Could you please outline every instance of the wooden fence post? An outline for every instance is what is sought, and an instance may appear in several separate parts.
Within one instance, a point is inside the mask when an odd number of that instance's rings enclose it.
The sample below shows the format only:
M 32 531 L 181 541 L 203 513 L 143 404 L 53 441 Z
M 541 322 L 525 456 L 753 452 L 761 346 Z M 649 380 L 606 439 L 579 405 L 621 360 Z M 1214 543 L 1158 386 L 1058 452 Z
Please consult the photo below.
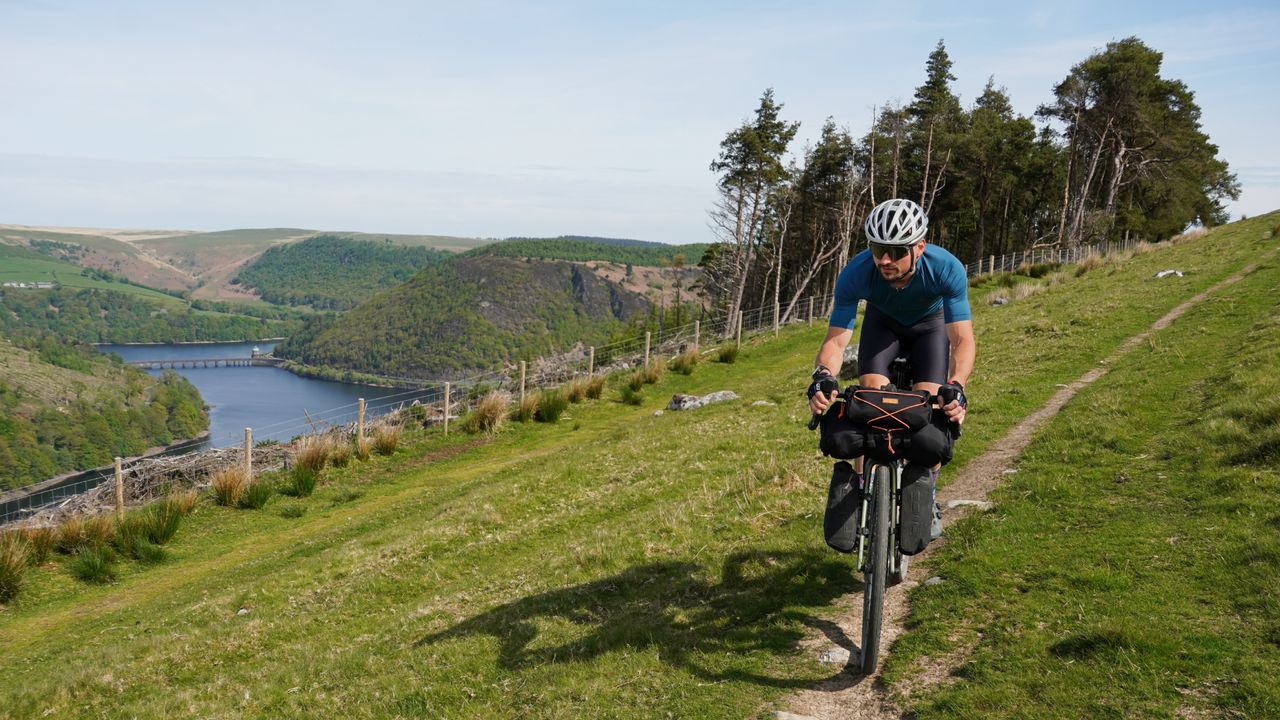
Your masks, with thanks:
M 647 370 L 649 366 L 651 343 L 651 332 L 646 330 L 645 337 L 644 364 L 644 368 Z
M 449 429 L 450 400 L 451 390 L 451 384 L 447 381 L 444 385 L 444 415 L 443 434 L 447 436 Z
M 588 377 L 590 378 L 594 376 L 594 372 L 595 350 L 594 346 L 589 347 L 588 368 Z
M 122 458 L 114 457 L 115 483 L 115 505 L 117 521 L 122 522 L 124 518 L 123 480 L 122 465 Z
M 366 404 L 364 398 L 358 398 L 357 430 L 356 439 L 357 448 L 363 448 L 365 440 L 364 436 L 365 422 L 365 414 Z
M 248 427 L 245 428 L 244 453 L 244 467 L 247 481 L 252 481 L 253 476 L 252 457 L 252 429 Z
M 994 274 L 995 270 L 995 255 L 991 253 L 989 260 L 989 266 L 988 273 Z
M 743 311 L 737 311 L 736 326 L 736 347 L 740 350 L 743 327 Z
M 693 348 L 695 352 L 700 352 L 700 320 L 695 320 L 694 325 L 694 333 Z
M 773 328 L 775 337 L 777 337 L 779 333 L 780 317 L 780 304 L 776 299 L 774 305 Z
M 808 326 L 812 327 L 814 316 L 814 308 L 815 302 L 813 296 L 810 296 L 808 306 L 808 319 L 807 317 Z
M 522 406 L 525 402 L 526 386 L 526 380 L 527 362 L 522 360 L 520 364 L 520 402 Z

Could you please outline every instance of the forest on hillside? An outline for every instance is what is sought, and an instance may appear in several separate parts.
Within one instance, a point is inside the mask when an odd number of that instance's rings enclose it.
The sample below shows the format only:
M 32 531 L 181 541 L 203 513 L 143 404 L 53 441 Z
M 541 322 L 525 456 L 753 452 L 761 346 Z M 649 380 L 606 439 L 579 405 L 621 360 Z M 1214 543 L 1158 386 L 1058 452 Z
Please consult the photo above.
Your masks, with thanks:
M 239 272 L 233 282 L 256 290 L 263 300 L 275 304 L 295 306 L 304 305 L 327 310 L 348 310 L 376 293 L 409 280 L 422 268 L 450 256 L 445 252 L 425 247 L 409 247 L 392 244 L 389 239 L 379 242 L 338 237 L 333 235 L 320 235 L 297 242 L 272 247 Z
M 512 238 L 468 251 L 465 255 L 476 256 L 528 257 L 580 262 L 593 261 L 603 261 L 636 266 L 671 266 L 678 267 L 696 264 L 707 248 L 707 244 L 665 245 L 658 243 L 566 236 L 552 238 Z
M 379 294 L 339 317 L 314 319 L 275 348 L 275 355 L 302 363 L 395 377 L 451 379 L 494 368 L 497 363 L 519 361 L 567 349 L 577 342 L 601 342 L 651 315 L 654 307 L 646 298 L 605 281 L 579 266 L 559 261 L 483 256 L 466 256 L 425 267 L 408 283 Z
M 942 40 L 926 60 L 924 80 L 906 104 L 891 102 L 875 108 L 871 129 L 859 138 L 829 118 L 816 141 L 787 161 L 800 124 L 784 119 L 784 105 L 767 89 L 752 117 L 726 134 L 710 167 L 717 177 L 718 196 L 710 215 L 717 240 L 702 259 L 706 288 L 721 308 L 728 311 L 780 302 L 785 319 L 795 313 L 797 299 L 813 292 L 829 292 L 837 273 L 863 244 L 862 220 L 877 203 L 895 197 L 917 201 L 929 215 L 929 242 L 939 244 L 966 262 L 990 255 L 1048 247 L 1074 247 L 1118 239 L 1162 241 L 1194 224 L 1211 226 L 1226 222 L 1225 201 L 1239 197 L 1239 183 L 1200 125 L 1200 109 L 1185 82 L 1161 76 L 1162 54 L 1132 36 L 1112 43 L 1077 63 L 1053 89 L 1053 98 L 1029 117 L 1015 112 L 1010 97 L 993 76 L 967 108 L 952 89 L 952 64 Z
M 46 338 L 34 344 L 31 355 L 8 344 L 0 345 L 0 361 L 7 370 L 22 366 L 22 379 L 43 378 L 45 383 L 57 383 L 63 374 L 50 371 L 56 367 L 72 370 L 77 380 L 53 392 L 64 395 L 58 403 L 46 402 L 37 391 L 5 373 L 0 379 L 0 490 L 19 488 L 65 472 L 109 465 L 114 457 L 135 456 L 150 448 L 197 436 L 209 426 L 203 401 L 194 386 L 170 369 L 156 379 L 140 370 L 114 362 L 86 346 L 77 347 Z

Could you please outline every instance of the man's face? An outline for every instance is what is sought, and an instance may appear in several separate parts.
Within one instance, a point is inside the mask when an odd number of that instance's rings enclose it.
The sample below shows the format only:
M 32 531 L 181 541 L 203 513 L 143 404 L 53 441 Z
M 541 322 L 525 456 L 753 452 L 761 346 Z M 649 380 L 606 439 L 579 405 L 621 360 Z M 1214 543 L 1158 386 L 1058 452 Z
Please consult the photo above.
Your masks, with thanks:
M 923 249 L 923 241 L 908 247 L 878 245 L 874 243 L 869 244 L 873 260 L 883 279 L 890 282 L 902 279 L 912 270 L 914 260 Z

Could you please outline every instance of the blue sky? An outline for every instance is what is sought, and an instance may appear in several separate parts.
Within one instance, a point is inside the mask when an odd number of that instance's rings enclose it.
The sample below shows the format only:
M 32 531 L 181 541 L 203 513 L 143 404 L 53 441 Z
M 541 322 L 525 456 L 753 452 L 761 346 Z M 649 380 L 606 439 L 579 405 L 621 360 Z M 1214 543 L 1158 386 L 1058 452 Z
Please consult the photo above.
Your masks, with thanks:
M 1112 40 L 1135 35 L 1166 55 L 1163 75 L 1186 81 L 1202 108 L 1204 126 L 1245 186 L 1233 215 L 1280 209 L 1280 7 L 1266 3 L 1112 2 L 1043 3 L 849 2 L 374 2 L 269 0 L 208 2 L 0 1 L 0 224 L 207 229 L 278 226 L 490 237 L 576 233 L 676 242 L 709 241 L 706 216 L 715 192 L 709 166 L 724 135 L 750 115 L 764 88 L 773 87 L 785 118 L 802 122 L 794 151 L 816 136 L 826 116 L 861 135 L 879 103 L 909 100 L 935 42 L 944 39 L 954 64 L 955 89 L 968 106 L 990 75 L 1007 88 L 1017 110 L 1030 114 L 1074 64 Z

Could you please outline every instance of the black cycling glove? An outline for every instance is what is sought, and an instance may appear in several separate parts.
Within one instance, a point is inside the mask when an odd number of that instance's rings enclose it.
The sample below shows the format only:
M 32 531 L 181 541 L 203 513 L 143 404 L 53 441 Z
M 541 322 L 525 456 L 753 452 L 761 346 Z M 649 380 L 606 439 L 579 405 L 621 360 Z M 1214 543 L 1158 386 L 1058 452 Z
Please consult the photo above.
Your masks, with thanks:
M 951 398 L 958 401 L 961 407 L 967 408 L 967 398 L 964 392 L 964 387 L 958 382 L 954 380 L 940 387 L 938 394 L 945 399 L 949 398 L 945 404 L 949 404 Z
M 836 378 L 824 367 L 820 367 L 814 370 L 812 377 L 812 381 L 807 391 L 808 398 L 812 399 L 816 394 L 821 393 L 825 396 L 839 389 L 838 382 Z

